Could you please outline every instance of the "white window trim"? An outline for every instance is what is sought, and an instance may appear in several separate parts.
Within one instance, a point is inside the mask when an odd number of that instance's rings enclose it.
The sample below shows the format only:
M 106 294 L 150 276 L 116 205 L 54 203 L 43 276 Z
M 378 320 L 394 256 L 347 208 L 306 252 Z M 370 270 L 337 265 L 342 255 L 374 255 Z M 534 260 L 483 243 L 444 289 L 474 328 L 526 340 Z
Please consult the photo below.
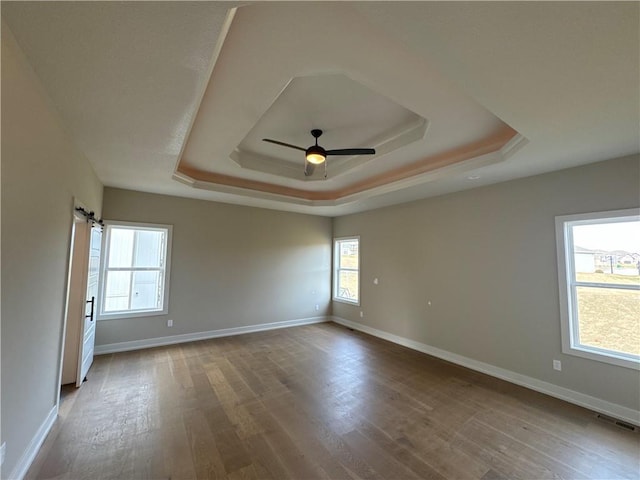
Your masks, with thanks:
M 171 254 L 172 248 L 172 225 L 135 222 L 116 221 L 104 220 L 104 230 L 101 260 L 100 261 L 100 276 L 99 287 L 100 297 L 97 316 L 97 321 L 152 316 L 167 315 L 168 311 L 170 287 Z M 108 227 L 117 226 L 129 227 L 133 229 L 167 229 L 167 243 L 166 248 L 163 303 L 162 309 L 154 310 L 147 310 L 111 313 L 103 313 L 104 301 L 104 297 L 106 285 L 105 281 L 106 261 L 108 254 L 108 248 L 110 235 Z
M 338 302 L 356 306 L 360 306 L 361 290 L 361 279 L 360 236 L 350 236 L 346 237 L 338 237 L 333 239 L 333 253 L 334 257 L 333 266 L 333 273 L 332 300 Z M 338 242 L 347 241 L 352 241 L 357 239 L 358 243 L 358 270 L 357 268 L 358 275 L 358 300 L 354 301 L 342 298 L 337 296 L 339 263 L 339 255 L 336 254 L 336 246 Z M 357 271 L 354 269 L 343 269 L 341 270 L 350 270 Z
M 619 352 L 578 344 L 578 327 L 575 316 L 574 307 L 577 303 L 575 292 L 571 285 L 574 268 L 574 257 L 569 251 L 569 247 L 573 245 L 572 233 L 570 226 L 579 222 L 584 224 L 595 223 L 614 223 L 624 217 L 640 216 L 640 208 L 559 216 L 555 217 L 560 306 L 562 352 L 568 354 L 633 369 L 640 370 L 640 359 L 633 355 L 627 355 Z M 624 286 L 625 289 L 634 290 L 633 286 Z M 612 284 L 608 284 L 603 286 L 610 289 Z

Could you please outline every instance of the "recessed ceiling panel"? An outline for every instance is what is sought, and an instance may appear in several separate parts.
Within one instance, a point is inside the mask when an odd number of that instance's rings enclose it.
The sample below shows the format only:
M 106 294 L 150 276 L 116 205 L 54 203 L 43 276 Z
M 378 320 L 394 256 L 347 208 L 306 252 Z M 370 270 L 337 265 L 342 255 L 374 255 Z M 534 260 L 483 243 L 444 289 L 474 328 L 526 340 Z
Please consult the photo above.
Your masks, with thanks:
M 315 181 L 324 179 L 324 168 L 318 168 L 312 176 L 305 177 L 300 167 L 304 158 L 304 152 L 265 142 L 264 138 L 274 139 L 304 148 L 314 144 L 310 129 L 320 129 L 324 132 L 317 142 L 326 149 L 359 148 L 374 148 L 377 155 L 343 156 L 332 156 L 326 162 L 333 179 L 354 168 L 365 165 L 380 155 L 387 154 L 414 141 L 424 138 L 427 126 L 426 119 L 380 94 L 344 75 L 318 75 L 294 78 L 286 86 L 275 101 L 244 138 L 230 157 L 241 167 L 300 180 Z
M 370 195 L 404 187 L 406 183 L 428 182 L 432 172 L 463 162 L 466 168 L 504 161 L 503 147 L 517 136 L 517 132 L 442 75 L 424 58 L 414 56 L 395 38 L 372 28 L 370 23 L 350 5 L 333 2 L 275 3 L 267 2 L 240 7 L 235 15 L 176 170 L 176 179 L 196 187 L 219 191 L 235 187 L 247 195 L 274 194 L 281 200 L 297 198 L 312 202 L 338 202 L 366 192 Z M 328 171 L 325 180 L 324 169 L 309 177 L 304 176 L 304 152 L 264 142 L 263 137 L 305 148 L 315 144 L 310 132 L 313 128 L 324 131 L 318 142 L 324 149 L 375 148 L 377 154 L 348 157 L 330 157 L 326 163 Z M 322 35 L 307 35 L 318 26 L 323 24 Z

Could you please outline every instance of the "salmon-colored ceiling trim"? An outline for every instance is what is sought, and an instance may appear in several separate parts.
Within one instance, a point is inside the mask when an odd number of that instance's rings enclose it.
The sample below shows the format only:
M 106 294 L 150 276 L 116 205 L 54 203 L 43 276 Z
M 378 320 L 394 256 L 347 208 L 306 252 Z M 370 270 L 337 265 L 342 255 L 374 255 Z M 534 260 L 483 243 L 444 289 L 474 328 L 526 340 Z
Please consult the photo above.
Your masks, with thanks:
M 179 165 L 177 172 L 184 175 L 196 181 L 229 186 L 269 193 L 310 200 L 322 200 L 333 199 L 330 192 L 322 192 L 308 191 L 264 182 L 252 180 L 211 172 L 204 171 L 191 167 Z
M 311 191 L 206 171 L 183 165 L 181 160 L 178 166 L 177 172 L 197 181 L 246 189 L 314 201 L 329 200 L 336 200 L 368 190 L 429 172 L 500 150 L 505 145 L 518 133 L 506 125 L 500 131 L 482 140 L 432 156 L 427 157 L 411 164 L 402 166 L 397 168 L 354 183 L 343 188 L 329 191 Z
M 350 195 L 429 172 L 500 150 L 505 145 L 518 133 L 506 124 L 502 130 L 480 141 L 447 151 L 443 153 L 427 157 L 421 160 L 355 183 L 341 190 L 338 198 Z

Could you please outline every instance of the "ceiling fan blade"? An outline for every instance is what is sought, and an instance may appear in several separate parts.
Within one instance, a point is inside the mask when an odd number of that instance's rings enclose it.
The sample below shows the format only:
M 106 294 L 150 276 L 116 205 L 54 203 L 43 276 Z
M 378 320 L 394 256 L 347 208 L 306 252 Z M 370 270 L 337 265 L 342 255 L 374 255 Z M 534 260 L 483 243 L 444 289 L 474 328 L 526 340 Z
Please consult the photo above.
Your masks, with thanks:
M 274 144 L 282 146 L 299 150 L 304 151 L 306 152 L 306 148 L 304 148 L 290 144 L 283 142 L 278 141 L 276 140 L 268 139 L 264 138 L 263 141 Z
M 341 149 L 327 150 L 326 153 L 327 156 L 333 156 L 342 155 L 346 156 L 355 155 L 371 155 L 376 153 L 375 149 L 369 148 L 351 148 L 349 149 Z

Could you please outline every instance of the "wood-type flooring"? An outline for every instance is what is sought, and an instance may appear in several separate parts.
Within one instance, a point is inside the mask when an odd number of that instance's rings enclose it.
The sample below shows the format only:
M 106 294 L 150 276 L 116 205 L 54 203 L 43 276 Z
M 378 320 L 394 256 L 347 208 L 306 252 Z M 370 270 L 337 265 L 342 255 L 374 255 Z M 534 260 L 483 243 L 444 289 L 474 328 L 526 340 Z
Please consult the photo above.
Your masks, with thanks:
M 640 435 L 598 419 L 594 412 L 331 323 L 327 323 L 182 344 L 139 351 L 98 356 L 82 389 L 65 389 L 59 417 L 27 475 L 27 479 L 263 479 L 558 479 L 640 478 Z

